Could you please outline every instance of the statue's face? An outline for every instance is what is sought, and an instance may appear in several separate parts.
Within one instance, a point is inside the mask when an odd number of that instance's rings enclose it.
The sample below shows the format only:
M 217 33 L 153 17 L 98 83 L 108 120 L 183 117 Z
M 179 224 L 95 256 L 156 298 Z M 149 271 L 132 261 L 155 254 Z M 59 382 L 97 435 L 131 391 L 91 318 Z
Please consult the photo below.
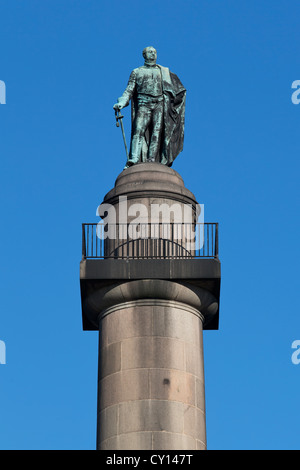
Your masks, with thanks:
M 157 55 L 157 51 L 152 47 L 148 47 L 144 49 L 144 54 L 143 54 L 146 61 L 149 62 L 156 63 Z

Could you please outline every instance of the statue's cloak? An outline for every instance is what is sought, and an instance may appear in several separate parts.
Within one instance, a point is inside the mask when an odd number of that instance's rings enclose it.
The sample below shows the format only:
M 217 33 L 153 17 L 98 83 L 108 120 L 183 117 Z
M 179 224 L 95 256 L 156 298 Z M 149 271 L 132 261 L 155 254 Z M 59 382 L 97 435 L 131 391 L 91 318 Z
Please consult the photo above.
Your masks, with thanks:
M 183 149 L 184 134 L 185 114 L 185 110 L 186 90 L 180 81 L 178 77 L 167 68 L 162 66 L 158 65 L 161 71 L 162 79 L 162 86 L 164 99 L 163 106 L 163 126 L 160 149 L 158 157 L 160 163 L 171 166 L 176 157 Z M 148 149 L 150 132 L 147 129 L 145 136 L 140 161 L 143 162 L 147 160 Z M 132 135 L 134 130 L 134 125 L 137 108 L 137 94 L 135 90 L 132 97 Z

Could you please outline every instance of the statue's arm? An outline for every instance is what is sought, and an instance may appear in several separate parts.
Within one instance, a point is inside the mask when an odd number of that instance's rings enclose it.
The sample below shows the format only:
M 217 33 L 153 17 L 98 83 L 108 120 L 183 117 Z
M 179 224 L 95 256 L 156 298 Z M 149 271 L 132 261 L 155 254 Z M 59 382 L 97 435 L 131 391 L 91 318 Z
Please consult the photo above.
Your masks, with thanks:
M 136 86 L 136 72 L 134 71 L 133 70 L 129 78 L 128 84 L 122 96 L 118 98 L 118 102 L 114 105 L 114 109 L 119 108 L 117 109 L 121 109 L 127 106 L 129 106 L 128 105 L 133 94 Z

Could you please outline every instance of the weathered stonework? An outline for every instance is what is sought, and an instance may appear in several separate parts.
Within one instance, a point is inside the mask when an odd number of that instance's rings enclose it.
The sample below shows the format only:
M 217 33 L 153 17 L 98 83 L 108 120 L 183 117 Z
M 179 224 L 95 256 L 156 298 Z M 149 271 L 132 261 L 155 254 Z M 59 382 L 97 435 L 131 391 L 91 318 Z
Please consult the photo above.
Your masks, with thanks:
M 171 260 L 162 259 L 152 260 L 135 259 L 83 260 L 81 264 L 81 279 L 83 322 L 84 329 L 99 329 L 98 424 L 97 449 L 193 450 L 206 448 L 205 403 L 203 353 L 203 328 L 218 328 L 218 301 L 220 277 L 218 260 L 195 260 L 191 258 Z M 120 215 L 119 206 L 120 196 L 126 196 L 128 206 L 141 202 L 148 208 L 153 203 L 173 205 L 176 201 L 181 207 L 188 203 L 192 208 L 192 218 L 196 217 L 197 203 L 193 194 L 185 188 L 183 181 L 178 173 L 164 165 L 148 163 L 136 165 L 125 170 L 117 178 L 115 186 L 105 197 L 103 202 L 115 205 L 116 213 Z M 119 249 L 111 242 L 109 249 Z

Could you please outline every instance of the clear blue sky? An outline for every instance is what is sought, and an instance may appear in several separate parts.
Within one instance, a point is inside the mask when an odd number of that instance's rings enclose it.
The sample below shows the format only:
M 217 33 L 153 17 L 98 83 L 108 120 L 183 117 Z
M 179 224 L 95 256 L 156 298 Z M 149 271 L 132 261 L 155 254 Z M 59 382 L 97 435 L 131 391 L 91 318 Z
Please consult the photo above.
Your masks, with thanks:
M 99 0 L 0 0 L 0 79 L 7 83 L 6 105 L 0 105 L 1 207 L 1 298 L 0 339 L 6 343 L 6 364 L 0 364 L 0 449 L 94 449 L 96 440 L 97 356 L 98 339 L 96 332 L 82 332 L 79 281 L 79 264 L 81 256 L 81 222 L 97 222 L 96 209 L 124 166 L 125 156 L 120 130 L 116 128 L 112 106 L 125 88 L 130 71 L 143 63 L 141 50 L 151 44 L 158 50 L 158 63 L 167 66 L 178 75 L 187 89 L 185 146 L 172 167 L 181 174 L 187 186 L 205 206 L 205 220 L 220 223 L 220 255 L 222 266 L 220 330 L 204 332 L 208 449 L 300 449 L 299 410 L 300 366 L 292 363 L 292 341 L 300 339 L 299 290 L 299 202 L 300 106 L 291 103 L 292 81 L 300 79 L 299 38 L 300 5 L 298 0 L 184 0 L 116 0 L 111 2 Z M 129 137 L 130 110 L 125 110 L 126 133 Z

